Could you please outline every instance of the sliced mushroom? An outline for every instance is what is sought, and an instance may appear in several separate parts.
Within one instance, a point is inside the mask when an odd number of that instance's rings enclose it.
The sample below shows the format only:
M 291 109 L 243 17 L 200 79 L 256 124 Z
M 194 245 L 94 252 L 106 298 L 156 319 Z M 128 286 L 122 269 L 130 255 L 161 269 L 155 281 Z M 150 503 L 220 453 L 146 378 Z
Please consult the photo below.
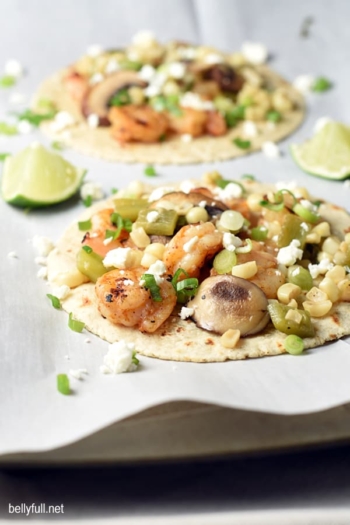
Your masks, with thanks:
M 189 302 L 187 306 L 194 309 L 194 313 L 192 317 L 198 326 L 203 329 L 221 334 L 225 333 L 228 329 L 236 329 L 240 330 L 242 336 L 252 335 L 262 330 L 267 324 L 269 320 L 269 316 L 267 308 L 268 304 L 267 298 L 259 287 L 247 280 L 230 275 L 216 275 L 205 279 L 201 284 L 194 299 Z
M 88 92 L 82 103 L 82 111 L 85 117 L 87 117 L 91 114 L 96 114 L 99 118 L 99 125 L 104 126 L 108 126 L 110 123 L 108 118 L 109 104 L 112 97 L 121 90 L 126 89 L 132 86 L 146 87 L 147 83 L 140 79 L 137 73 L 133 71 L 118 71 L 109 75 L 103 80 L 92 87 Z
M 210 216 L 217 216 L 223 212 L 223 211 L 228 209 L 226 205 L 220 201 L 206 195 L 198 191 L 194 191 L 189 193 L 185 193 L 181 191 L 171 192 L 166 194 L 158 200 L 152 202 L 149 208 L 158 208 L 173 209 L 180 215 L 185 215 L 193 206 L 197 206 L 201 203 L 205 202 L 205 208 Z
M 230 65 L 226 64 L 214 64 L 204 72 L 203 77 L 206 80 L 212 80 L 216 82 L 219 86 L 222 91 L 227 92 L 234 93 L 238 93 L 242 89 L 244 82 L 244 78 L 235 71 Z

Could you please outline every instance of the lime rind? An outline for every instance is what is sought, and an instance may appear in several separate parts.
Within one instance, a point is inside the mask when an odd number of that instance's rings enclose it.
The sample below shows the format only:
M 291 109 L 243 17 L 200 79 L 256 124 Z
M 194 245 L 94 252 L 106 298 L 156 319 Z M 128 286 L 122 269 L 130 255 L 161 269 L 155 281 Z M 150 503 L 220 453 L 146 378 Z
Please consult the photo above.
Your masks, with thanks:
M 3 169 L 2 182 L 2 195 L 5 201 L 11 204 L 22 207 L 39 207 L 51 205 L 67 200 L 75 194 L 81 185 L 86 173 L 85 169 L 75 167 L 60 155 L 47 150 L 41 144 L 35 144 L 30 146 L 16 155 L 6 158 Z
M 337 180 L 341 181 L 346 179 L 350 177 L 350 166 L 345 168 L 344 170 L 333 172 L 330 171 L 321 166 L 309 166 L 301 160 L 300 156 L 297 150 L 301 146 L 297 144 L 292 144 L 290 147 L 291 154 L 293 159 L 298 166 L 306 173 L 313 176 L 325 179 Z

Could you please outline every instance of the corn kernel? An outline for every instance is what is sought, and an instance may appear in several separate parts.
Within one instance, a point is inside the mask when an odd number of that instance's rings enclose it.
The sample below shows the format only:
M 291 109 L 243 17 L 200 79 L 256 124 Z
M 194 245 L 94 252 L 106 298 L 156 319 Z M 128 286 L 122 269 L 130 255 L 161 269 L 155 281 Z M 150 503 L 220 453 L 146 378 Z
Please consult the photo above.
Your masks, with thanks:
M 272 104 L 274 109 L 281 112 L 287 112 L 293 109 L 293 103 L 289 96 L 288 97 L 288 92 L 283 88 L 277 88 L 272 94 L 271 98 L 272 100 Z
M 348 279 L 344 279 L 338 283 L 338 287 L 340 295 L 339 299 L 342 301 L 350 301 L 350 280 Z
M 298 308 L 298 304 L 296 300 L 294 299 L 293 299 L 288 303 L 287 307 L 288 305 L 291 308 L 296 309 Z
M 137 86 L 133 86 L 128 89 L 128 91 L 132 104 L 138 105 L 142 105 L 144 103 L 145 99 L 145 95 L 143 89 Z
M 332 302 L 329 300 L 327 300 L 323 302 L 317 302 L 317 303 L 310 301 L 304 301 L 303 306 L 305 310 L 309 312 L 312 317 L 321 317 L 325 315 L 329 312 L 332 307 Z
M 142 258 L 140 262 L 141 264 L 144 268 L 148 268 L 159 259 L 154 255 L 150 253 L 144 252 Z
M 310 289 L 306 295 L 306 298 L 310 301 L 315 303 L 319 302 L 323 302 L 327 300 L 328 298 L 327 294 L 318 288 L 314 287 Z
M 306 243 L 315 244 L 319 244 L 321 240 L 321 236 L 316 232 L 312 232 L 308 234 L 307 233 L 305 240 Z
M 318 224 L 312 229 L 312 233 L 316 233 L 320 235 L 322 237 L 328 237 L 331 235 L 329 223 L 324 221 Z
M 250 210 L 251 211 L 255 212 L 259 212 L 260 211 L 262 207 L 261 207 L 260 203 L 263 199 L 263 195 L 259 193 L 251 193 L 247 198 L 247 204 Z
M 285 315 L 285 319 L 288 320 L 292 321 L 298 324 L 300 324 L 302 320 L 302 315 L 296 310 L 291 309 L 293 310 L 288 310 L 287 314 Z
M 339 298 L 339 290 L 336 284 L 332 279 L 326 277 L 320 282 L 319 287 L 319 289 L 326 293 L 328 297 L 328 299 L 333 302 L 332 303 L 336 302 Z
M 343 280 L 346 276 L 346 272 L 344 267 L 339 265 L 336 265 L 330 270 L 325 274 L 325 277 L 332 279 L 335 283 L 338 283 Z
M 211 171 L 213 172 L 208 172 L 203 175 L 202 178 L 202 179 L 205 184 L 212 185 L 212 184 L 216 185 L 216 183 L 218 180 L 222 180 L 223 177 L 222 176 L 219 172 L 215 171 Z
M 125 268 L 134 268 L 138 266 L 140 266 L 141 260 L 143 256 L 143 252 L 139 250 L 133 249 L 128 253 L 128 255 L 125 264 Z
M 334 264 L 339 265 L 345 265 L 345 264 L 347 260 L 347 254 L 340 250 L 339 250 L 334 254 L 333 259 Z
M 227 348 L 231 349 L 235 348 L 240 338 L 240 331 L 236 329 L 229 329 L 221 336 L 220 341 L 221 345 Z
M 152 243 L 145 248 L 145 253 L 149 253 L 161 260 L 163 259 L 163 255 L 165 250 L 165 245 L 161 243 Z
M 288 304 L 292 299 L 294 299 L 299 296 L 301 292 L 301 288 L 298 286 L 292 283 L 286 283 L 282 285 L 281 285 L 277 291 L 277 296 L 280 302 L 284 304 Z
M 71 288 L 74 288 L 84 283 L 89 281 L 89 278 L 84 275 L 77 269 L 72 269 L 68 271 L 63 272 L 59 272 L 49 275 L 50 281 L 53 284 L 57 286 L 67 285 Z
M 245 263 L 234 266 L 231 271 L 232 275 L 246 279 L 248 279 L 252 277 L 256 274 L 258 269 L 257 266 L 256 261 L 250 261 Z
M 144 184 L 140 181 L 132 181 L 128 186 L 126 190 L 126 194 L 125 196 L 129 195 L 137 198 L 141 197 L 144 191 Z
M 340 244 L 340 240 L 335 236 L 330 236 L 323 242 L 322 249 L 325 252 L 331 255 L 335 254 L 339 248 Z

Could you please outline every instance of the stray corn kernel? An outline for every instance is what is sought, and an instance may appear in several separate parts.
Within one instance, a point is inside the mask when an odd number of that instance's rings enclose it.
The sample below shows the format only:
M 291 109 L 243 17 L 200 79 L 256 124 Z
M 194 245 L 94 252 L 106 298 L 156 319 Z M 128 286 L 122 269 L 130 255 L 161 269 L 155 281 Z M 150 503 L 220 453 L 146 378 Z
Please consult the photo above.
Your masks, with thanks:
M 336 283 L 338 283 L 343 280 L 346 276 L 346 272 L 344 267 L 339 265 L 335 265 L 332 269 L 327 271 L 326 275 L 324 276 L 331 279 Z
M 299 286 L 292 283 L 286 283 L 282 285 L 281 285 L 277 291 L 277 296 L 280 302 L 284 304 L 288 304 L 292 299 L 294 299 L 299 296 L 301 292 L 301 288 Z
M 321 317 L 325 315 L 329 312 L 332 307 L 332 303 L 330 300 L 326 300 L 323 302 L 317 302 L 317 303 L 310 301 L 304 301 L 303 305 L 304 309 L 310 313 L 311 317 Z
M 294 299 L 293 299 L 288 303 L 287 307 L 288 305 L 291 308 L 296 309 L 298 308 L 298 304 L 296 300 Z
M 257 266 L 256 261 L 250 261 L 245 263 L 237 265 L 232 268 L 232 275 L 246 279 L 248 279 L 252 277 L 256 274 L 258 269 Z
M 223 177 L 222 176 L 219 172 L 215 171 L 211 171 L 213 172 L 208 172 L 203 175 L 202 179 L 204 183 L 209 185 L 214 184 L 219 180 L 222 180 Z
M 285 317 L 286 320 L 294 321 L 295 323 L 300 324 L 300 323 L 302 319 L 302 315 L 296 310 L 291 309 L 290 311 L 289 309 Z
M 146 252 L 144 252 L 142 256 L 142 258 L 140 262 L 141 264 L 144 268 L 148 268 L 158 260 L 158 258 L 154 255 L 150 253 Z
M 306 298 L 310 301 L 314 303 L 327 301 L 328 297 L 327 294 L 318 288 L 314 287 L 310 289 L 306 295 Z
M 143 227 L 135 227 L 130 233 L 130 237 L 131 239 L 138 248 L 146 248 L 150 243 L 150 239 Z
M 152 243 L 145 248 L 145 253 L 148 253 L 153 255 L 159 259 L 162 260 L 165 249 L 165 245 L 161 243 Z
M 336 302 L 339 298 L 340 293 L 338 288 L 335 282 L 331 279 L 327 277 L 326 277 L 320 282 L 319 286 L 320 290 L 321 290 L 327 294 L 328 298 L 332 303 Z
M 318 224 L 313 228 L 311 233 L 316 233 L 322 237 L 328 237 L 331 235 L 329 223 L 324 221 Z
M 221 345 L 227 348 L 231 349 L 235 348 L 240 338 L 240 330 L 234 329 L 229 329 L 221 336 L 220 341 Z

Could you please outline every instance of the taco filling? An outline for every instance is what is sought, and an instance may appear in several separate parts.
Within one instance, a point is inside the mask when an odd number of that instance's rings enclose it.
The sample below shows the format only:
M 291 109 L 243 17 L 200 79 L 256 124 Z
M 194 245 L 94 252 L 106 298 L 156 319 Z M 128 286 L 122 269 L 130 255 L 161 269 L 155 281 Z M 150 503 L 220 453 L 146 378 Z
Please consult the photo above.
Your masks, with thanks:
M 283 343 L 290 334 L 303 340 L 306 348 L 343 335 L 349 331 L 341 321 L 343 313 L 349 314 L 350 288 L 350 217 L 345 211 L 313 199 L 305 188 L 290 189 L 257 183 L 251 180 L 225 180 L 217 172 L 206 174 L 202 183 L 188 181 L 177 187 L 161 187 L 151 191 L 139 183 L 115 198 L 99 206 L 79 227 L 87 230 L 84 234 L 74 225 L 49 258 L 49 280 L 53 283 L 77 286 L 77 302 L 68 303 L 67 310 L 74 306 L 78 315 L 92 331 L 111 341 L 127 337 L 152 344 L 148 337 L 157 336 L 160 347 L 162 338 L 171 337 L 174 347 L 180 344 L 183 360 L 199 360 L 190 350 L 204 340 L 206 345 L 214 345 L 219 357 L 200 360 L 235 359 L 234 350 L 270 343 L 270 353 L 281 353 L 289 349 Z M 70 274 L 61 267 L 62 257 L 69 255 L 73 264 Z M 334 330 L 325 337 L 323 324 L 325 319 L 334 320 Z M 187 346 L 178 336 L 186 333 L 190 334 Z M 103 331 L 93 325 L 98 318 L 103 320 Z M 257 355 L 251 350 L 242 357 Z M 139 353 L 148 353 L 140 346 Z M 155 348 L 153 355 L 160 356 Z

